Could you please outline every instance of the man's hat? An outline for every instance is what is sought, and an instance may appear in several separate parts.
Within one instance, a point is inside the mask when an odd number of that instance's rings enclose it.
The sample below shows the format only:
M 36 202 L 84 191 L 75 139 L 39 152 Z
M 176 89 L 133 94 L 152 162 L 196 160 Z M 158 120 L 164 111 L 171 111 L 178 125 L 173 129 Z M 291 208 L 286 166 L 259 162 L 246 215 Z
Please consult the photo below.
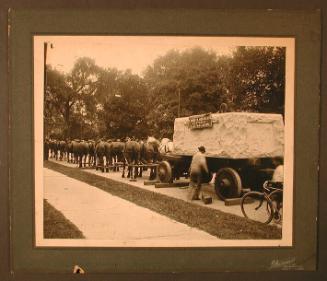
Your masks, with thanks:
M 199 148 L 198 146 L 198 150 L 203 153 L 207 152 L 206 151 L 204 146 L 200 146 Z

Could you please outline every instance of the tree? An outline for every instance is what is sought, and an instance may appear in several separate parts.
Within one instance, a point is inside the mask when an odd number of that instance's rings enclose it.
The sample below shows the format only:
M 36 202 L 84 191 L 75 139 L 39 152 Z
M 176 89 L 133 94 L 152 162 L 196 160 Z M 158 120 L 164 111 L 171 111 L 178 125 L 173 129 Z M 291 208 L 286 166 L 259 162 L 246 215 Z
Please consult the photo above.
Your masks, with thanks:
M 229 72 L 229 78 L 227 82 L 229 90 L 233 96 L 233 106 L 238 110 L 256 112 L 267 112 L 284 113 L 285 70 L 285 48 L 279 47 L 238 47 L 234 53 L 231 62 Z
M 93 97 L 95 93 L 97 84 L 97 77 L 99 72 L 99 68 L 95 64 L 94 60 L 82 57 L 78 59 L 75 63 L 71 73 L 67 74 L 61 73 L 59 71 L 48 66 L 47 77 L 48 77 L 47 84 L 48 85 L 45 100 L 45 115 L 47 116 L 47 111 L 52 110 L 51 115 L 59 114 L 63 120 L 63 124 L 61 126 L 61 137 L 83 137 L 83 127 L 85 128 L 87 123 L 91 124 L 94 117 L 95 107 L 93 101 Z M 53 109 L 57 110 L 54 113 Z M 73 117 L 74 122 L 71 121 Z
M 85 134 L 84 130 L 87 126 L 92 127 L 92 124 L 95 119 L 96 109 L 96 103 L 94 102 L 97 86 L 99 73 L 101 72 L 101 69 L 96 65 L 94 60 L 86 57 L 82 57 L 77 59 L 75 63 L 71 73 L 67 78 L 67 82 L 71 89 L 72 94 L 71 97 L 71 101 L 66 103 L 66 114 L 68 114 L 65 119 L 68 126 L 68 130 L 67 135 L 72 135 L 71 130 L 73 129 L 70 125 L 69 119 L 71 111 L 70 109 L 72 109 L 73 114 L 77 116 L 75 119 L 79 120 L 80 133 L 78 134 L 80 138 L 84 138 Z
M 285 48 L 279 47 L 238 47 L 231 56 L 217 56 L 215 52 L 196 47 L 182 51 L 172 50 L 157 58 L 146 70 L 143 78 L 134 74 L 129 70 L 123 72 L 113 68 L 101 68 L 96 65 L 94 60 L 85 57 L 77 59 L 71 72 L 66 74 L 47 66 L 47 86 L 45 96 L 44 117 L 46 134 L 53 133 L 62 137 L 95 138 L 101 136 L 112 138 L 121 138 L 127 136 L 144 137 L 151 135 L 158 138 L 165 137 L 173 138 L 174 118 L 218 111 L 222 103 L 226 103 L 230 111 L 269 112 L 284 113 L 285 67 Z
M 134 136 L 140 138 L 146 136 L 147 132 L 147 125 L 145 121 L 146 112 L 148 111 L 148 99 L 146 86 L 143 81 L 138 75 L 134 75 L 128 70 L 124 72 L 119 72 L 114 85 L 111 89 L 106 97 L 103 108 L 105 124 L 106 126 L 106 136 L 113 138 L 120 138 L 128 136 Z
M 44 111 L 45 129 L 46 135 L 53 134 L 56 127 L 56 135 L 62 135 L 65 129 L 65 125 L 67 124 L 67 116 L 69 116 L 67 113 L 67 104 L 70 105 L 71 101 L 72 93 L 70 88 L 66 81 L 66 74 L 62 73 L 55 69 L 51 68 L 51 66 L 47 66 L 47 86 L 45 94 L 44 105 Z M 70 106 L 68 106 L 68 110 L 70 110 Z
M 153 64 L 146 69 L 144 76 L 146 83 L 150 93 L 151 108 L 156 108 L 156 111 L 149 112 L 147 119 L 148 124 L 151 129 L 153 134 L 157 134 L 161 137 L 172 137 L 174 120 L 180 112 L 180 116 L 186 116 L 208 112 L 215 112 L 219 109 L 220 103 L 228 101 L 228 92 L 224 80 L 228 58 L 224 57 L 218 58 L 214 52 L 205 50 L 201 48 L 197 47 L 180 52 L 175 50 L 170 50 L 167 54 L 156 59 Z M 181 101 L 179 103 L 179 95 Z

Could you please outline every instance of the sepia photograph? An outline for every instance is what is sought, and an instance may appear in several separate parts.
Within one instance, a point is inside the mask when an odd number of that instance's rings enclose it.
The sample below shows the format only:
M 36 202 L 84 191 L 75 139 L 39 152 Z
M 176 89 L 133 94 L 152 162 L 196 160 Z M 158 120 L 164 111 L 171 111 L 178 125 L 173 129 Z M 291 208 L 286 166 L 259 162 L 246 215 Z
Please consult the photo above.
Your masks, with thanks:
M 277 247 L 293 245 L 293 219 L 294 105 L 295 39 L 284 37 L 165 36 L 34 35 L 33 41 L 35 206 L 34 220 L 35 247 Z

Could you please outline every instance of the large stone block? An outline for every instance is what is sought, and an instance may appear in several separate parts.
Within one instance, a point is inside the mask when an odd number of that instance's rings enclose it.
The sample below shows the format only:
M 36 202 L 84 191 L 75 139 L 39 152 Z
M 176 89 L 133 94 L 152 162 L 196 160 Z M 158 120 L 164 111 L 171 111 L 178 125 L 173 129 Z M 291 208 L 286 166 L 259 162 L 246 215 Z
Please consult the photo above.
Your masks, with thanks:
M 231 112 L 227 113 L 215 113 L 210 115 L 211 122 L 205 122 L 204 128 L 194 128 L 190 121 L 189 117 L 175 118 L 173 139 L 174 147 L 174 154 L 187 155 L 192 155 L 196 152 L 198 147 L 202 145 L 206 147 L 206 156 L 213 157 L 237 159 L 256 158 L 283 156 L 284 146 L 284 124 L 282 115 L 278 114 L 248 113 L 246 112 Z

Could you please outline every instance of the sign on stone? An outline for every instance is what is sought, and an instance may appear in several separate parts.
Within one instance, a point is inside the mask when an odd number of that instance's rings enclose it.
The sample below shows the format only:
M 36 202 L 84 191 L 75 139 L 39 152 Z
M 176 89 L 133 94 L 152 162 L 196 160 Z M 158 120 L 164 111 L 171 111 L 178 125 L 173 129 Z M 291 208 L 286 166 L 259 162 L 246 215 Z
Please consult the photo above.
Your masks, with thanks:
M 212 118 L 211 113 L 207 113 L 209 114 L 205 114 L 192 116 L 189 117 L 189 128 L 191 129 L 195 129 L 210 128 L 213 126 L 213 122 Z

